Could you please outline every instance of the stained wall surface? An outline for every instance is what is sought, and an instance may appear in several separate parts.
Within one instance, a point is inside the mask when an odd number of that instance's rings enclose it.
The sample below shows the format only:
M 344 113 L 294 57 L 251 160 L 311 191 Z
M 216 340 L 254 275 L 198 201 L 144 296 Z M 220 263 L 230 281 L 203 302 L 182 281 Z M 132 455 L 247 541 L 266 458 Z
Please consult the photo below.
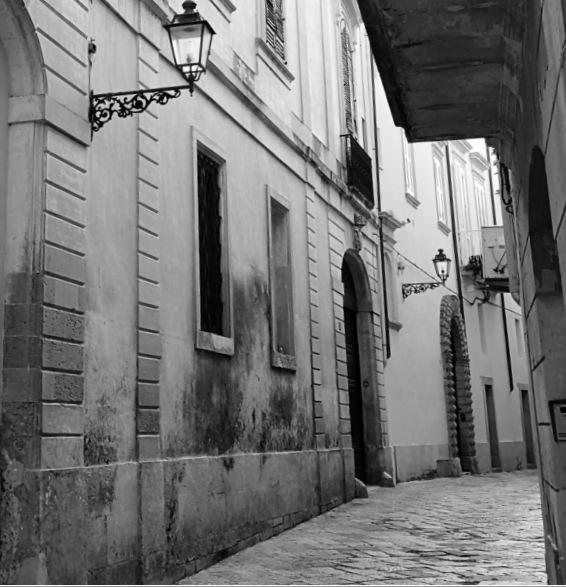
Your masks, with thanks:
M 184 82 L 173 65 L 164 24 L 181 10 L 181 0 L 108 0 L 57 2 L 10 0 L 0 6 L 0 42 L 9 70 L 9 124 L 6 274 L 2 411 L 1 582 L 50 583 L 123 583 L 172 581 L 354 497 L 354 457 L 351 438 L 341 272 L 345 257 L 353 263 L 360 292 L 359 339 L 364 341 L 362 372 L 369 482 L 378 483 L 391 468 L 383 376 L 380 276 L 376 215 L 348 185 L 343 130 L 339 21 L 347 15 L 358 44 L 353 58 L 358 104 L 355 116 L 361 148 L 373 154 L 369 87 L 361 82 L 370 57 L 355 3 L 319 3 L 320 21 L 307 20 L 305 2 L 286 2 L 285 60 L 267 45 L 263 4 L 202 0 L 198 8 L 216 31 L 208 69 L 190 98 L 187 92 L 165 106 L 153 104 L 141 115 L 123 118 L 116 115 L 94 135 L 88 118 L 89 94 L 178 85 Z M 197 152 L 203 151 L 220 163 L 225 332 L 219 337 L 200 330 Z M 269 203 L 276 201 L 287 210 L 291 265 L 293 355 L 280 357 L 273 341 Z M 7 95 L 0 96 L 0 156 L 7 141 L 1 132 Z M 313 30 L 321 42 L 311 43 Z

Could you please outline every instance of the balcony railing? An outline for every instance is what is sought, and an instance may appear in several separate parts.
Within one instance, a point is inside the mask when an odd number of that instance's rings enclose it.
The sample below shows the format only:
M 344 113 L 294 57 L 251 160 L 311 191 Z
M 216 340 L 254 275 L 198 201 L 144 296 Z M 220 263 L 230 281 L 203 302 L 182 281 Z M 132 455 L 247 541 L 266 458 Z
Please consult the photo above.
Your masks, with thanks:
M 372 160 L 362 147 L 351 134 L 343 135 L 346 142 L 347 185 L 351 188 L 353 188 L 355 193 L 365 206 L 371 209 L 374 207 L 373 177 L 372 172 Z

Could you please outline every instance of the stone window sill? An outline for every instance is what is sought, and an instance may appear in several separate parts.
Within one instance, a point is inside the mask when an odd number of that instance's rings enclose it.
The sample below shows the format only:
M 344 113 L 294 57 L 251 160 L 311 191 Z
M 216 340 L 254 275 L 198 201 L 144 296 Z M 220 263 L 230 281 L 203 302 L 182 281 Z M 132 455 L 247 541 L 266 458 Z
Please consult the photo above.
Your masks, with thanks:
M 438 220 L 438 227 L 444 234 L 448 235 L 451 231 L 449 226 L 444 222 L 440 220 Z
M 236 10 L 236 6 L 229 0 L 211 0 L 211 2 L 228 22 L 231 22 L 231 14 Z
M 232 338 L 226 337 L 212 333 L 198 330 L 195 345 L 197 349 L 206 351 L 225 356 L 234 356 L 234 339 Z
M 406 192 L 405 195 L 406 199 L 414 208 L 418 208 L 420 206 L 421 202 L 415 196 L 415 195 L 409 192 Z
M 288 68 L 286 64 L 264 40 L 258 37 L 256 40 L 257 55 L 271 70 L 287 88 L 290 88 L 290 84 L 295 78 Z
M 295 372 L 297 368 L 296 363 L 296 357 L 292 355 L 281 353 L 272 349 L 271 356 L 271 363 L 273 368 L 281 369 Z
M 388 320 L 388 324 L 390 328 L 396 331 L 400 331 L 403 326 L 404 325 L 400 322 L 396 320 L 390 320 L 392 319 Z

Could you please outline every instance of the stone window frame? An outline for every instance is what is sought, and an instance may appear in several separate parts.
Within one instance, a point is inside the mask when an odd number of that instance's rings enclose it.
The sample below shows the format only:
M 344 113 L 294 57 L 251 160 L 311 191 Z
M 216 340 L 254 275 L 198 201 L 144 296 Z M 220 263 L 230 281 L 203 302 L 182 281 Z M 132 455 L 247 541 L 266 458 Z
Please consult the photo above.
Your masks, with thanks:
M 258 30 L 256 41 L 256 53 L 257 59 L 261 60 L 286 87 L 290 89 L 295 77 L 288 67 L 288 52 L 286 47 L 288 40 L 287 27 L 285 15 L 285 7 L 283 7 L 283 19 L 285 52 L 285 58 L 282 58 L 271 45 L 267 42 L 267 17 L 266 0 L 257 0 Z
M 404 174 L 405 188 L 405 195 L 406 199 L 413 207 L 417 208 L 421 203 L 417 195 L 416 184 L 416 176 L 414 158 L 414 145 L 408 142 L 405 131 L 401 129 Z
M 195 348 L 221 355 L 230 356 L 234 355 L 235 348 L 234 341 L 234 330 L 233 291 L 230 257 L 229 205 L 228 190 L 228 163 L 227 156 L 221 147 L 194 127 L 191 127 L 191 134 L 193 178 L 194 245 L 194 257 L 195 269 L 194 273 L 195 285 Z M 201 330 L 200 275 L 198 201 L 198 155 L 200 151 L 220 164 L 219 177 L 221 192 L 221 214 L 222 218 L 221 235 L 223 290 L 223 308 L 225 312 L 223 319 L 223 330 L 225 334 L 218 334 Z
M 486 188 L 486 177 L 481 174 L 477 171 L 473 169 L 472 174 L 472 182 L 474 198 L 474 202 L 476 210 L 477 220 L 479 226 L 492 226 L 493 222 L 491 221 L 489 208 L 490 206 L 488 199 L 488 191 Z M 481 192 L 481 194 L 478 194 L 478 187 Z
M 338 53 L 340 57 L 339 77 L 341 90 L 340 95 L 340 103 L 343 114 L 341 123 L 344 129 L 342 134 L 352 134 L 357 140 L 359 135 L 358 122 L 358 116 L 356 90 L 356 68 L 353 56 L 356 50 L 356 41 L 354 29 L 357 29 L 357 25 L 349 15 L 345 8 L 342 7 L 339 18 Z M 350 54 L 347 59 L 349 70 L 348 76 L 346 79 L 344 52 L 349 50 Z M 344 48 L 344 40 L 345 38 L 350 46 Z M 351 118 L 350 126 L 348 123 L 349 118 Z
M 438 228 L 445 234 L 450 234 L 449 218 L 448 191 L 448 174 L 446 158 L 446 154 L 444 153 L 443 144 L 434 144 L 432 147 L 433 173 Z M 442 175 L 442 192 L 439 192 L 439 184 L 438 186 L 436 163 L 438 160 L 440 167 L 440 171 Z
M 474 228 L 469 186 L 469 168 L 466 158 L 457 152 L 451 154 L 451 173 L 453 184 L 453 190 L 455 209 L 455 223 L 458 237 L 460 261 L 463 267 L 469 262 L 469 256 L 481 253 L 481 246 L 478 251 L 476 244 L 481 244 L 481 233 L 474 232 Z
M 233 12 L 237 9 L 236 5 L 230 0 L 210 0 L 210 2 L 226 20 L 229 24 L 231 21 L 231 16 Z
M 275 368 L 284 369 L 292 371 L 296 371 L 297 366 L 296 357 L 296 353 L 295 334 L 296 330 L 294 322 L 294 298 L 293 291 L 294 287 L 293 270 L 293 254 L 291 220 L 291 205 L 288 199 L 281 194 L 272 187 L 268 185 L 266 186 L 267 208 L 268 254 L 269 270 L 270 304 L 270 336 L 271 358 L 271 366 Z M 272 220 L 273 202 L 279 207 L 286 211 L 287 221 L 287 234 L 290 264 L 291 281 L 290 285 L 291 297 L 291 320 L 289 326 L 290 332 L 289 336 L 292 342 L 292 353 L 287 353 L 281 352 L 276 346 L 275 336 L 277 331 L 275 317 L 274 274 L 275 268 L 273 254 L 273 245 Z
M 398 293 L 400 289 L 398 286 L 398 280 L 396 276 L 396 271 L 394 271 L 393 255 L 393 251 L 386 246 L 384 248 L 384 259 L 386 278 L 386 282 L 385 295 L 387 296 L 388 310 L 388 324 L 392 329 L 397 331 L 401 329 L 403 325 L 399 316 L 399 309 L 400 307 Z
M 363 24 L 357 3 L 353 0 L 341 0 L 335 13 L 335 17 L 337 25 L 335 29 L 335 46 L 338 63 L 336 71 L 339 94 L 338 104 L 342 113 L 340 122 L 341 134 L 352 134 L 358 142 L 362 141 L 364 149 L 368 149 L 363 130 L 363 118 L 358 107 L 358 100 L 364 101 L 364 92 L 361 86 L 362 76 L 360 60 L 362 56 L 360 50 L 360 37 Z M 344 70 L 342 57 L 343 53 L 343 38 L 342 33 L 345 28 L 350 42 L 351 57 L 350 61 L 351 67 L 351 101 L 353 129 L 348 128 L 345 115 L 346 109 L 346 101 L 344 87 Z

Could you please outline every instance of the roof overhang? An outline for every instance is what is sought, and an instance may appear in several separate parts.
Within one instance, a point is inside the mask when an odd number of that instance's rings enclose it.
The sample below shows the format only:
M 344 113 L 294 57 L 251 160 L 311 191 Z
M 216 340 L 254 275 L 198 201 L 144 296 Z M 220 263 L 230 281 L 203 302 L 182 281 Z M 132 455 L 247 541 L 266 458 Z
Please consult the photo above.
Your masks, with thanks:
M 521 59 L 525 0 L 358 0 L 359 5 L 395 123 L 405 128 L 410 141 L 420 141 L 484 137 L 505 139 L 512 131 L 517 114 L 518 75 Z

